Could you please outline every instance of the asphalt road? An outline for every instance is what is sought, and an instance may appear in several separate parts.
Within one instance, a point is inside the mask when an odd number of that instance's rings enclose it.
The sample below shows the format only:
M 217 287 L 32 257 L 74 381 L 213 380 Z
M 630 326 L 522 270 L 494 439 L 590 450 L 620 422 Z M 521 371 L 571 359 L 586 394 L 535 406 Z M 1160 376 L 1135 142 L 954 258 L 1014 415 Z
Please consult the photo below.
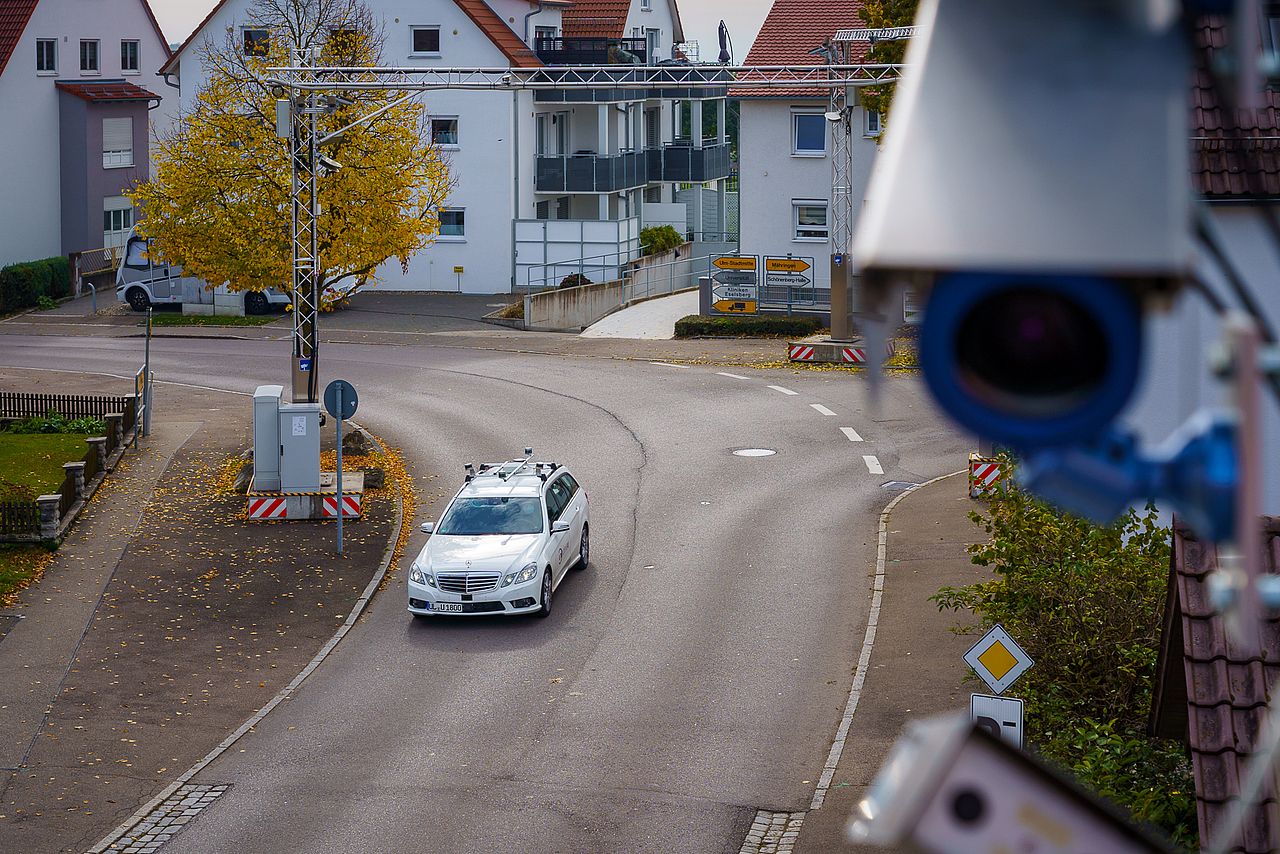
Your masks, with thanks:
M 891 496 L 886 480 L 919 481 L 963 467 L 967 444 L 937 417 L 917 379 L 889 379 L 876 417 L 868 410 L 866 380 L 842 374 L 741 371 L 580 358 L 429 348 L 343 345 L 324 349 L 326 379 L 342 375 L 360 390 L 359 420 L 403 449 L 425 498 L 417 521 L 432 519 L 459 484 L 463 462 L 508 459 L 527 446 L 570 465 L 591 497 L 593 566 L 565 579 L 549 620 L 412 621 L 405 611 L 402 567 L 351 634 L 298 693 L 194 781 L 232 783 L 231 790 L 168 846 L 167 852 L 543 851 L 736 852 L 756 809 L 798 810 L 807 807 L 845 702 L 867 611 L 877 514 Z M 247 391 L 285 376 L 288 342 L 165 340 L 153 343 L 154 367 L 161 379 Z M 139 340 L 8 336 L 0 337 L 0 364 L 133 374 L 141 349 Z M 734 457 L 739 448 L 773 448 L 771 458 Z

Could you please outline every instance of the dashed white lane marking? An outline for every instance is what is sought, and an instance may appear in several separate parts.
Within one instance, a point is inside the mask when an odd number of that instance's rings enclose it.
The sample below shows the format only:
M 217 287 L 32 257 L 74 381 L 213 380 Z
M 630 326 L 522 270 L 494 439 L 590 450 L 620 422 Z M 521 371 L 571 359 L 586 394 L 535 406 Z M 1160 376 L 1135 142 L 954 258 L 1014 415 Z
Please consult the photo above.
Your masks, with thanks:
M 825 406 L 821 404 L 814 403 L 809 406 L 820 414 L 826 416 L 833 417 L 837 414 Z
M 775 385 L 771 385 L 767 387 L 786 395 L 795 396 L 799 394 L 798 392 L 791 390 L 787 388 Z
M 864 455 L 863 459 L 870 474 L 877 475 L 881 475 L 885 473 L 877 457 L 873 455 Z
M 650 362 L 651 365 L 683 369 L 690 369 L 689 365 L 678 364 L 662 362 Z
M 740 380 L 749 381 L 750 378 L 743 376 L 731 373 L 725 372 L 717 372 L 717 375 L 729 378 Z
M 864 442 L 863 438 L 859 435 L 855 429 L 850 427 L 841 427 L 840 430 L 851 442 Z

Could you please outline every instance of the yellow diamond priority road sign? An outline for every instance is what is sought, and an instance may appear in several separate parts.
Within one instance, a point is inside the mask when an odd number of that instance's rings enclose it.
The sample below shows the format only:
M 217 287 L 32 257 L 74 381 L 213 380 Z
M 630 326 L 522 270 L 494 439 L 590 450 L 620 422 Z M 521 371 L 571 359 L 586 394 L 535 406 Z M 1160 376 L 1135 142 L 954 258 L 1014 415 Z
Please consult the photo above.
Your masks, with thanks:
M 1001 626 L 996 625 L 964 655 L 964 661 L 976 672 L 995 694 L 1003 694 L 1034 662 L 1008 634 Z

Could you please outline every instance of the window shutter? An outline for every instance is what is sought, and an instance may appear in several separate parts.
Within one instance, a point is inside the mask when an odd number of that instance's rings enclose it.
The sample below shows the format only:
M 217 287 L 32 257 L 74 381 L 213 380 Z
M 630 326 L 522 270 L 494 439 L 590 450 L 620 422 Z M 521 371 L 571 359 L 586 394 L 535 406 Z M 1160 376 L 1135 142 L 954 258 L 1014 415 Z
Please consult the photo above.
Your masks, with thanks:
M 103 118 L 103 150 L 112 152 L 133 150 L 133 136 L 132 117 L 125 117 L 121 118 Z

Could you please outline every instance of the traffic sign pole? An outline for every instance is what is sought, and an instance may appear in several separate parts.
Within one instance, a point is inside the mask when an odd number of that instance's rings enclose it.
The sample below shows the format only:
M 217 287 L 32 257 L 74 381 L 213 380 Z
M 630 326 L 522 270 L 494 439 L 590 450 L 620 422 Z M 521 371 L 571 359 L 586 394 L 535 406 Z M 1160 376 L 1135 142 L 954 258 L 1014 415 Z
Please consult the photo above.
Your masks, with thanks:
M 335 419 L 336 425 L 337 453 L 336 490 L 337 506 L 337 551 L 338 555 L 343 555 L 343 519 L 344 515 L 343 492 L 343 475 L 342 420 L 343 402 L 342 387 L 338 386 L 336 393 L 338 415 Z

